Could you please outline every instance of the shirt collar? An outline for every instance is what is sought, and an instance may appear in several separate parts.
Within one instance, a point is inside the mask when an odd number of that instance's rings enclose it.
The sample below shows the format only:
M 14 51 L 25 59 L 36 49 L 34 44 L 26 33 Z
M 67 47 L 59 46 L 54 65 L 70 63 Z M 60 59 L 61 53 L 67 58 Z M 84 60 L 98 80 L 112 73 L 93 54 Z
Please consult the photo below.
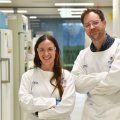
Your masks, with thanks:
M 115 39 L 115 38 L 110 37 L 107 33 L 106 36 L 107 36 L 105 41 L 101 47 L 102 48 L 98 51 L 104 51 L 108 49 L 113 43 Z M 96 52 L 97 51 L 93 43 L 91 43 L 90 48 L 92 52 Z

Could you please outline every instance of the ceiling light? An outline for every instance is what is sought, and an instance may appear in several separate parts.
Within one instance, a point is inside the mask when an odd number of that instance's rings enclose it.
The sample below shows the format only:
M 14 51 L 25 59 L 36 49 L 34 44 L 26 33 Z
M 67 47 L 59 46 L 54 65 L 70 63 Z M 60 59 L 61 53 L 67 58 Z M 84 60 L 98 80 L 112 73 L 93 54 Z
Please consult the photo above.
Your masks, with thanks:
M 61 19 L 62 18 L 80 18 L 82 13 L 83 12 L 70 12 L 66 11 L 68 12 L 60 12 Z
M 77 14 L 75 15 L 80 14 L 80 16 L 83 12 L 71 12 L 71 14 Z
M 14 10 L 0 10 L 1 12 L 6 13 L 14 13 Z
M 7 0 L 0 0 L 0 3 L 11 3 L 13 1 Z
M 27 13 L 27 10 L 17 10 L 17 13 Z
M 0 11 L 4 13 L 15 13 L 15 11 L 11 9 L 12 10 L 6 9 L 8 10 L 2 9 L 4 10 L 1 9 Z M 27 11 L 25 10 L 17 10 L 17 13 L 27 13 Z
M 78 14 L 80 15 L 84 12 L 59 12 L 60 15 L 67 15 L 65 16 L 75 14 L 77 15 Z
M 94 3 L 55 3 L 55 6 L 94 6 Z
M 36 16 L 31 16 L 28 18 L 32 19 L 36 19 L 38 17 Z
M 60 16 L 71 16 L 71 12 L 60 12 Z
M 73 15 L 75 16 L 71 15 L 73 16 L 61 16 L 61 18 L 80 18 L 82 16 L 80 15 Z
M 58 11 L 83 11 L 87 9 L 88 8 L 59 8 Z
M 80 18 L 82 13 L 83 13 L 84 10 L 86 10 L 86 8 L 81 8 L 83 9 L 78 8 L 80 9 L 74 8 L 60 8 L 62 9 L 58 9 L 59 13 L 62 18 Z

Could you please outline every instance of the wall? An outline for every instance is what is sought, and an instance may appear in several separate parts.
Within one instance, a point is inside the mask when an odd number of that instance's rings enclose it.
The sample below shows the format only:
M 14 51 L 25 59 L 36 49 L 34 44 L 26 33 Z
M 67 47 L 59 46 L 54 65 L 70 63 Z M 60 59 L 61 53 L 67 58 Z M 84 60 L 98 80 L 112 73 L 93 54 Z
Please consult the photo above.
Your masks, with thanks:
M 119 37 L 120 39 L 120 1 L 118 0 L 113 0 L 113 33 L 115 37 Z

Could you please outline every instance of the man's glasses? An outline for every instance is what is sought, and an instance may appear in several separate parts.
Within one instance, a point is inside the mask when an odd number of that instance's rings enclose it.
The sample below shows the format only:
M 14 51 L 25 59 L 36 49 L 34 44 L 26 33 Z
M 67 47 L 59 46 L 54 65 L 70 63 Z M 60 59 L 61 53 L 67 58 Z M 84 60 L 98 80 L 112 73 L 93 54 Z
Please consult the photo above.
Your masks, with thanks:
M 94 20 L 96 21 L 91 21 L 87 23 L 84 24 L 84 28 L 86 29 L 90 29 L 91 25 L 95 27 L 97 27 L 101 21 L 102 20 Z
M 47 49 L 39 48 L 37 48 L 38 53 L 45 53 L 45 52 L 49 53 L 53 53 L 56 49 L 55 47 L 53 48 L 51 47 Z

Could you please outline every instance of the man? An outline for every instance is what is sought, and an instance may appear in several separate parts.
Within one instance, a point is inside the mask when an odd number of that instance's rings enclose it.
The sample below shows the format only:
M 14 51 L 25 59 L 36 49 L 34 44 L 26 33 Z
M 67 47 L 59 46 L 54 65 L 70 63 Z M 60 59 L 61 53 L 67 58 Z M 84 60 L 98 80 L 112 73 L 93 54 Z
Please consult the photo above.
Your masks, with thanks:
M 88 9 L 82 14 L 81 19 L 81 21 L 83 24 L 85 31 L 92 41 L 90 46 L 87 48 L 81 51 L 80 52 L 76 60 L 75 61 L 72 71 L 73 77 L 74 78 L 76 82 L 75 83 L 77 92 L 87 94 L 87 98 L 85 104 L 83 112 L 82 120 L 120 120 L 120 40 L 112 37 L 106 33 L 106 21 L 104 15 L 102 11 L 97 9 Z

